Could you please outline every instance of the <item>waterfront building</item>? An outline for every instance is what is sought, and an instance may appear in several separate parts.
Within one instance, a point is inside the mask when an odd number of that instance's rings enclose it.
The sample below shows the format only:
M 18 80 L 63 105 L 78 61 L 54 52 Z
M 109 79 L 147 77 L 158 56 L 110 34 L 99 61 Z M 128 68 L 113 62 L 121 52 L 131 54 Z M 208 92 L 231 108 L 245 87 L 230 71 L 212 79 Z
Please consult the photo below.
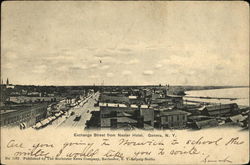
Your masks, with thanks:
M 235 103 L 231 103 L 233 104 L 225 104 L 211 105 L 205 106 L 201 109 L 200 109 L 202 114 L 208 116 L 224 116 L 224 115 L 237 113 L 237 112 L 239 109 L 237 104 Z
M 156 111 L 156 128 L 165 129 L 175 129 L 184 128 L 186 127 L 187 119 L 187 115 L 190 114 L 184 111 L 178 110 L 165 110 L 163 111 Z
M 204 128 L 215 127 L 219 125 L 218 121 L 217 120 L 212 118 L 212 119 L 201 120 L 199 121 L 194 122 L 194 128 L 200 129 Z
M 175 106 L 177 108 L 182 108 L 183 106 L 183 97 L 181 96 L 173 95 L 169 95 L 164 98 L 160 98 L 152 99 L 150 103 L 152 104 L 156 104 L 160 107 L 164 107 Z

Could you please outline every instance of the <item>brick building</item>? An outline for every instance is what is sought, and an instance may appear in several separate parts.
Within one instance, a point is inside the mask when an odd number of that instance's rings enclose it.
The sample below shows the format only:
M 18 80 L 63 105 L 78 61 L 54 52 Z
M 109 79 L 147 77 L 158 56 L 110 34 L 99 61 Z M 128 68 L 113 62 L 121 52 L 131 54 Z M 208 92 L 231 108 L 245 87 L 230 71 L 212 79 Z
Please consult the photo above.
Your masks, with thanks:
M 36 105 L 28 104 L 20 106 L 2 107 L 0 116 L 1 115 L 0 119 L 1 127 L 12 127 L 19 126 L 27 128 L 32 126 L 38 122 L 39 121 L 46 118 L 47 116 L 47 108 L 48 104 L 47 103 L 44 103 L 40 104 L 34 104 Z

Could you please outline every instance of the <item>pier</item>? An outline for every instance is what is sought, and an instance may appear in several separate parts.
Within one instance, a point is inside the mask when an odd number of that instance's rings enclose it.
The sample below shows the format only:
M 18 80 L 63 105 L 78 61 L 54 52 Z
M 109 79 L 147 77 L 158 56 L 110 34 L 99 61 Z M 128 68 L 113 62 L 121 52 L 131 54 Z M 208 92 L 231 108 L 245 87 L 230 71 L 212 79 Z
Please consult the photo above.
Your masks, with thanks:
M 220 97 L 211 97 L 205 96 L 207 97 L 201 96 L 184 96 L 187 98 L 193 98 L 206 99 L 216 99 L 221 100 L 222 99 L 226 100 L 230 100 L 233 101 L 231 100 L 243 99 L 241 98 L 234 98 Z

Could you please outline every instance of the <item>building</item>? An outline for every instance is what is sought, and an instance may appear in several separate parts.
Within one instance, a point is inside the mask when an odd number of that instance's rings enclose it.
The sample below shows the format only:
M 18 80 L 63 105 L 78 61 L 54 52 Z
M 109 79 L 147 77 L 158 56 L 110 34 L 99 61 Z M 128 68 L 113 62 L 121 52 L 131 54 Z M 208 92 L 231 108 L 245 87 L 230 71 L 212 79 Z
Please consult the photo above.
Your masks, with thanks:
M 90 119 L 86 121 L 86 128 L 84 129 L 99 129 L 101 128 L 100 119 L 100 111 L 91 111 L 90 113 L 92 114 Z
M 126 127 L 134 127 L 142 129 L 152 127 L 153 129 L 154 125 L 154 110 L 148 107 L 150 106 L 146 105 L 137 105 L 133 104 L 128 106 L 124 104 L 108 103 L 99 103 L 100 109 L 100 122 L 101 128 L 110 128 L 117 129 L 121 128 L 122 129 Z
M 129 97 L 123 96 L 117 96 L 103 95 L 104 94 L 100 95 L 99 101 L 105 103 L 115 103 L 128 104 L 129 102 Z
M 238 105 L 235 103 L 231 103 L 233 104 L 226 104 L 214 105 L 204 106 L 201 110 L 202 115 L 211 116 L 224 116 L 228 114 L 232 114 L 237 113 L 238 109 Z
M 165 129 L 177 129 L 184 128 L 186 127 L 187 119 L 187 115 L 190 114 L 184 111 L 178 110 L 166 110 L 164 111 L 160 111 L 156 112 L 156 125 L 155 123 L 156 128 Z
M 183 98 L 182 96 L 172 95 L 171 96 L 169 95 L 164 98 L 160 98 L 152 99 L 150 103 L 152 104 L 156 104 L 160 107 L 176 106 L 174 107 L 178 108 L 182 108 L 183 106 Z
M 146 98 L 131 98 L 130 96 L 129 100 L 129 104 L 135 104 L 137 105 L 142 104 L 140 105 L 145 104 L 146 104 L 147 100 L 144 99 Z
M 173 105 L 170 99 L 160 98 L 155 99 L 151 100 L 150 104 L 157 105 L 160 107 L 164 107 Z
M 166 98 L 170 99 L 173 105 L 178 108 L 182 108 L 183 106 L 183 96 L 175 95 L 170 95 L 166 96 Z
M 6 84 L 6 88 L 14 89 L 15 87 L 15 86 L 9 83 L 9 79 L 7 77 Z
M 0 116 L 1 127 L 12 127 L 19 126 L 23 128 L 27 128 L 32 126 L 36 124 L 39 121 L 46 118 L 47 116 L 47 103 L 42 103 L 44 104 L 38 104 L 32 105 L 34 104 L 28 104 L 20 106 L 12 106 L 6 107 L 8 106 L 2 107 L 1 108 L 1 118 Z
M 207 120 L 202 120 L 194 122 L 194 127 L 197 129 L 207 128 L 211 127 L 215 127 L 219 125 L 218 121 L 215 119 L 205 119 Z
M 62 98 L 60 97 L 51 97 L 45 96 L 47 97 L 42 97 L 36 96 L 38 97 L 22 96 L 11 96 L 7 101 L 11 103 L 30 103 L 45 102 L 55 102 L 60 100 Z
M 227 120 L 227 121 L 236 123 L 243 122 L 247 117 L 248 116 L 244 116 L 241 114 L 237 114 L 239 115 L 230 116 Z

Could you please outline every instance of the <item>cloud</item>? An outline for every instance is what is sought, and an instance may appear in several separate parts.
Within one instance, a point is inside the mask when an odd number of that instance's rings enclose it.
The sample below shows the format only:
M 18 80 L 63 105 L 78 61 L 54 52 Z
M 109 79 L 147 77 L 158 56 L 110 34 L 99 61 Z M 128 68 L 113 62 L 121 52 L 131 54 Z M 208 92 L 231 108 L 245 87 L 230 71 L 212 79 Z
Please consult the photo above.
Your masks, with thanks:
M 77 70 L 83 70 L 87 69 L 87 66 L 83 65 L 76 65 L 78 66 L 74 66 L 70 67 L 70 69 Z
M 11 69 L 15 68 L 15 65 L 12 63 L 8 63 L 10 62 L 6 63 L 2 63 L 2 67 L 7 69 Z
M 99 58 L 105 57 L 109 57 L 116 56 L 117 55 L 115 50 L 113 50 L 109 48 L 98 48 L 98 49 L 94 51 L 96 52 L 89 52 L 92 54 L 96 57 Z
M 96 63 L 100 64 L 100 60 L 102 62 L 101 65 L 106 64 L 116 63 L 117 62 L 117 58 L 111 57 L 113 56 L 108 56 L 98 57 L 94 56 L 91 60 L 88 60 L 94 63 Z
M 121 48 L 118 50 L 124 52 L 128 52 L 133 51 L 131 49 L 127 48 Z
M 99 75 L 90 75 L 89 78 L 94 79 L 99 78 Z
M 66 71 L 73 70 L 77 71 L 78 70 L 84 70 L 88 69 L 87 65 L 79 63 L 80 64 L 74 63 L 75 64 L 69 63 L 57 63 L 53 65 L 58 67 L 54 67 L 57 69 L 56 70 L 65 72 Z
M 99 68 L 102 70 L 104 70 L 110 68 L 110 66 L 108 65 L 104 65 Z
M 163 65 L 161 64 L 156 64 L 154 68 L 158 69 L 163 67 Z
M 130 65 L 132 64 L 136 64 L 139 63 L 139 60 L 137 59 L 132 59 L 124 63 Z
M 124 70 L 122 73 L 122 75 L 127 76 L 132 74 L 132 72 L 127 70 Z
M 110 72 L 105 74 L 107 75 L 105 76 L 109 77 L 109 78 L 114 76 L 114 74 Z
M 112 51 L 116 49 L 116 47 L 109 47 L 106 49 Z
M 90 51 L 94 51 L 98 49 L 93 47 L 88 47 L 90 48 L 86 48 Z
M 218 65 L 214 68 L 217 70 L 223 70 L 225 68 L 223 67 Z
M 143 72 L 143 75 L 148 76 L 153 74 L 154 72 L 151 70 L 147 70 Z
M 18 57 L 16 53 L 12 51 L 8 51 L 4 56 L 9 59 L 13 59 L 13 60 L 17 58 Z
M 65 54 L 58 55 L 58 53 L 54 53 L 53 56 L 44 57 L 50 60 L 73 60 L 76 58 L 74 56 L 68 55 L 64 53 Z
M 38 66 L 35 66 L 33 70 L 31 70 L 35 73 L 44 73 L 45 72 L 47 67 L 45 66 L 47 65 L 42 65 Z
M 112 55 L 113 54 L 103 53 L 97 53 L 99 54 L 95 54 L 94 56 L 99 58 L 106 57 L 111 57 Z
M 40 5 L 25 5 L 21 8 L 13 4 L 13 10 L 5 10 L 11 13 L 13 19 L 4 19 L 2 23 L 4 24 L 2 37 L 3 43 L 2 61 L 3 73 L 14 81 L 26 84 L 66 84 L 70 83 L 77 84 L 92 84 L 98 81 L 87 77 L 95 74 L 105 77 L 105 81 L 116 84 L 138 84 L 163 82 L 167 80 L 171 83 L 185 83 L 185 78 L 181 79 L 184 74 L 190 83 L 204 85 L 208 84 L 213 85 L 215 76 L 220 85 L 239 84 L 245 83 L 249 78 L 248 46 L 247 42 L 237 45 L 241 41 L 245 41 L 246 35 L 239 35 L 240 29 L 247 29 L 248 25 L 244 19 L 240 19 L 243 11 L 236 9 L 227 17 L 224 13 L 231 11 L 231 5 L 212 12 L 205 6 L 200 6 L 196 9 L 207 14 L 198 15 L 194 12 L 190 12 L 182 6 L 178 6 L 176 12 L 159 12 L 152 10 L 152 4 L 143 5 L 147 14 L 141 13 L 140 5 L 133 5 L 134 9 L 127 13 L 127 8 L 132 7 L 128 4 L 116 10 L 111 10 L 114 4 L 93 6 L 85 5 L 66 5 L 57 5 L 51 10 L 43 12 Z M 212 23 L 204 31 L 204 19 L 208 17 L 214 18 Z M 109 72 L 113 72 L 113 76 L 119 76 L 114 80 L 107 78 Z M 75 72 L 71 69 L 83 69 L 87 66 L 88 71 L 82 70 Z M 99 14 L 95 12 L 101 8 L 106 14 Z M 222 28 L 232 23 L 234 28 Z M 126 77 L 130 81 L 124 81 L 124 75 L 130 75 Z M 37 15 L 41 18 L 42 22 L 36 20 Z M 109 65 L 110 69 L 100 70 L 107 68 L 103 65 Z M 48 25 L 52 28 L 42 28 Z M 156 4 L 156 8 L 163 5 Z M 160 15 L 162 19 L 155 19 Z M 43 5 L 42 9 L 48 7 Z M 163 71 L 166 67 L 167 71 Z
M 96 64 L 92 64 L 88 67 L 91 68 L 95 68 L 99 65 Z
M 64 65 L 60 66 L 56 68 L 58 71 L 67 71 L 68 69 L 68 67 Z
M 154 50 L 158 49 L 162 48 L 161 47 L 160 48 L 158 44 L 158 46 L 156 45 L 150 45 L 145 47 L 147 48 L 146 49 Z

